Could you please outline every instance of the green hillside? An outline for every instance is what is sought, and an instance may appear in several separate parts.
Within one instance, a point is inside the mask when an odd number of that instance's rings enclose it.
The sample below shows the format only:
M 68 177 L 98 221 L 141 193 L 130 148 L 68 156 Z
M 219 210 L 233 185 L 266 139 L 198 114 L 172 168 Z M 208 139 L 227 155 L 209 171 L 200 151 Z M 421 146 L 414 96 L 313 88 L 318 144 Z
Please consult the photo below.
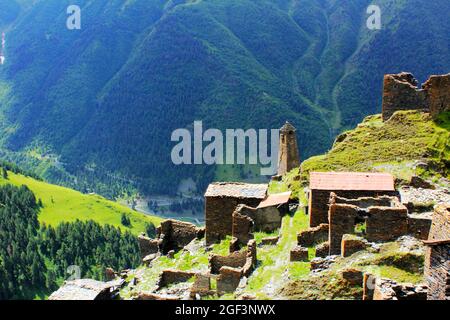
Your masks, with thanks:
M 102 225 L 108 224 L 116 227 L 120 227 L 123 231 L 129 231 L 136 235 L 145 231 L 146 224 L 151 222 L 157 227 L 161 220 L 160 218 L 139 213 L 112 201 L 107 200 L 97 195 L 86 195 L 70 189 L 50 184 L 21 175 L 8 172 L 8 176 L 7 180 L 0 176 L 0 185 L 11 184 L 18 186 L 25 185 L 35 194 L 36 198 L 42 200 L 43 206 L 38 216 L 39 222 L 55 227 L 63 222 L 68 222 L 93 220 Z M 131 220 L 131 227 L 126 227 L 121 224 L 121 217 L 124 212 Z
M 381 121 L 381 115 L 369 116 L 355 129 L 344 133 L 338 137 L 333 147 L 327 154 L 310 158 L 302 163 L 302 172 L 305 176 L 312 171 L 385 171 L 393 173 L 397 177 L 407 180 L 414 174 L 437 178 L 443 176 L 450 179 L 450 112 L 443 113 L 435 122 L 429 114 L 416 111 L 402 111 L 394 114 L 392 118 L 386 122 Z M 424 162 L 427 166 L 417 166 L 413 164 L 418 161 Z
M 389 172 L 399 179 L 408 182 L 414 174 L 441 184 L 446 184 L 439 179 L 444 178 L 450 179 L 450 112 L 442 113 L 437 119 L 433 120 L 428 113 L 424 113 L 417 111 L 401 111 L 395 113 L 389 121 L 383 122 L 380 115 L 369 116 L 354 129 L 345 132 L 337 137 L 333 146 L 328 153 L 307 159 L 301 165 L 301 174 L 299 169 L 295 169 L 284 176 L 281 182 L 270 182 L 270 192 L 275 193 L 293 190 L 293 198 L 298 198 L 305 201 L 302 187 L 307 185 L 310 172 L 346 171 L 367 172 Z M 297 179 L 300 174 L 301 179 Z
M 70 31 L 65 27 L 70 0 L 20 1 L 20 14 L 14 1 L 5 0 L 12 5 L 0 14 L 0 23 L 7 32 L 6 64 L 0 67 L 0 156 L 30 169 L 36 169 L 48 180 L 87 192 L 93 191 L 111 197 L 130 192 L 175 194 L 181 179 L 193 178 L 201 191 L 217 175 L 216 168 L 201 166 L 174 166 L 170 158 L 172 130 L 192 127 L 193 120 L 203 120 L 205 128 L 279 128 L 287 119 L 296 125 L 302 158 L 326 152 L 337 134 L 356 125 L 366 116 L 380 111 L 383 74 L 410 71 L 422 82 L 430 75 L 449 72 L 450 1 L 446 0 L 379 0 L 383 23 L 381 31 L 366 28 L 367 8 L 373 1 L 297 0 L 134 0 L 80 0 L 77 4 L 82 8 L 82 29 Z

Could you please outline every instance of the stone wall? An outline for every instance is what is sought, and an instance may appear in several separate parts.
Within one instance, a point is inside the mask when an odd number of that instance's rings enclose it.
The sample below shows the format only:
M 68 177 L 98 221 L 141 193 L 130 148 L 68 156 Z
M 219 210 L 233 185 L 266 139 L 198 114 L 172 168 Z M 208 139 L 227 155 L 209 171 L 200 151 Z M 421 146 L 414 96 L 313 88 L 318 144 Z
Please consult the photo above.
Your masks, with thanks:
M 353 241 L 349 235 L 348 243 L 341 244 L 344 234 L 355 235 L 355 225 L 364 221 L 366 225 L 364 237 L 371 242 L 384 242 L 393 241 L 400 237 L 408 234 L 408 219 L 407 208 L 399 202 L 398 197 L 375 197 L 372 199 L 365 197 L 354 199 L 345 199 L 332 193 L 330 199 L 329 212 L 328 216 L 329 222 L 329 235 L 330 255 L 336 255 L 341 254 L 343 248 L 347 249 L 344 255 L 348 256 L 367 245 L 361 241 Z M 389 206 L 370 206 L 374 204 L 383 205 Z
M 291 262 L 308 261 L 308 248 L 307 248 L 300 246 L 295 246 L 290 252 L 290 260 Z
M 329 243 L 328 241 L 316 246 L 316 257 L 326 258 L 329 254 Z
M 366 237 L 368 241 L 375 242 L 381 241 L 379 242 L 394 241 L 399 237 L 408 234 L 407 209 L 402 204 L 398 207 L 371 207 L 368 209 L 369 215 L 366 226 Z
M 382 115 L 384 121 L 388 120 L 396 111 L 405 110 L 428 110 L 428 104 L 425 91 L 417 88 L 418 83 L 411 73 L 401 73 L 399 74 L 389 74 L 384 76 L 383 102 L 382 105 Z
M 151 238 L 144 236 L 146 235 L 142 235 L 138 236 L 138 242 L 140 250 L 141 257 L 142 259 L 151 254 L 155 254 L 159 252 L 159 248 L 160 242 L 158 239 L 149 239 Z
M 427 300 L 427 289 L 425 285 L 399 284 L 394 281 L 387 279 L 376 279 L 375 284 L 373 295 L 373 300 Z
M 450 238 L 450 204 L 445 205 L 441 205 L 436 207 L 433 214 L 432 223 L 429 236 L 429 240 L 446 240 Z
M 385 195 L 377 197 L 368 197 L 350 198 L 346 198 L 339 196 L 334 193 L 330 194 L 330 201 L 337 204 L 348 204 L 357 206 L 360 208 L 367 208 L 375 206 L 380 206 L 389 207 L 396 203 L 400 202 L 399 201 L 398 197 L 396 197 Z
M 319 226 L 312 228 L 310 228 L 301 232 L 297 235 L 297 240 L 299 245 L 305 247 L 310 247 L 316 244 L 318 244 L 324 242 L 328 240 L 329 225 L 328 223 L 326 224 L 320 224 Z
M 251 276 L 250 275 L 256 267 L 257 259 L 257 248 L 256 241 L 251 239 L 248 243 L 247 254 L 246 261 L 243 267 L 243 275 L 247 277 Z
M 204 232 L 202 228 L 198 228 L 193 224 L 185 222 L 170 219 L 162 222 L 160 226 L 157 229 L 157 235 L 161 242 L 160 247 L 163 253 L 165 254 L 170 251 L 173 250 L 177 251 L 183 248 L 193 240 L 197 238 L 201 238 Z
M 382 112 L 384 121 L 388 120 L 396 111 L 405 110 L 423 110 L 430 113 L 433 117 L 444 111 L 450 110 L 450 74 L 437 76 L 432 76 L 423 84 L 421 89 L 419 89 L 417 80 L 409 73 L 401 73 L 399 74 L 389 74 L 384 76 L 384 82 Z
M 213 254 L 210 256 L 209 261 L 210 269 L 212 274 L 218 274 L 221 268 L 224 266 L 235 268 L 242 268 L 245 264 L 247 260 L 247 250 L 242 250 L 240 251 L 232 252 L 229 256 L 224 256 Z
M 224 265 L 220 267 L 219 272 L 219 276 L 217 279 L 217 290 L 218 294 L 230 293 L 234 292 L 239 285 L 242 277 L 249 277 L 253 271 L 256 267 L 257 257 L 257 249 L 255 240 L 250 240 L 248 244 L 248 248 L 246 253 L 245 264 L 241 267 L 239 266 L 235 267 L 231 265 Z M 237 265 L 242 263 L 242 261 L 233 261 L 229 260 L 228 262 L 236 263 Z M 211 271 L 213 274 L 213 266 L 211 263 Z M 218 264 L 214 267 L 217 268 Z
M 341 255 L 341 245 L 342 239 L 345 234 L 353 234 L 356 221 L 358 214 L 359 208 L 353 205 L 343 204 L 331 204 L 329 211 L 329 249 L 330 247 L 329 255 Z
M 341 251 L 342 257 L 348 257 L 352 255 L 357 252 L 364 250 L 369 247 L 369 245 L 366 239 L 353 235 L 352 235 L 347 234 L 343 236 L 341 244 Z
M 428 102 L 428 107 L 432 116 L 434 117 L 440 113 L 446 111 L 450 111 L 450 74 L 439 76 L 432 76 L 423 84 L 423 88 L 427 94 Z
M 433 216 L 432 226 L 430 232 L 428 245 L 425 260 L 425 275 L 429 289 L 428 292 L 428 300 L 450 300 L 450 205 L 442 205 L 436 207 Z
M 217 280 L 217 291 L 219 295 L 226 293 L 232 293 L 236 290 L 239 285 L 242 275 L 242 268 L 234 268 L 225 266 L 220 268 L 220 274 Z
M 429 217 L 425 215 L 421 214 L 416 214 L 418 215 L 408 215 L 407 221 L 408 229 L 408 233 L 418 239 L 425 240 L 427 240 L 429 236 L 430 228 L 431 230 L 432 219 Z
M 350 284 L 350 285 L 363 286 L 364 276 L 363 272 L 359 270 L 353 268 L 349 268 L 342 271 L 342 278 Z
M 254 238 L 253 232 L 254 226 L 254 221 L 252 218 L 256 212 L 256 209 L 251 208 L 243 205 L 239 205 L 233 213 L 232 237 L 236 239 L 233 246 L 238 249 L 242 245 L 247 245 L 248 241 Z
M 373 300 L 373 297 L 376 279 L 372 274 L 368 273 L 364 273 L 363 278 L 363 300 Z
M 210 270 L 211 274 L 218 274 L 223 266 L 234 268 L 241 269 L 243 275 L 248 277 L 256 267 L 257 257 L 257 246 L 255 240 L 250 240 L 247 245 L 247 250 L 236 251 L 231 253 L 227 256 L 222 256 L 214 254 L 210 255 L 209 262 Z
M 232 224 L 233 226 L 232 217 L 233 213 L 239 204 L 243 204 L 254 208 L 258 206 L 262 199 L 248 198 L 243 198 L 243 199 L 231 197 L 205 197 L 205 214 L 206 236 L 206 243 L 209 245 L 216 243 L 224 239 L 228 235 L 232 235 Z
M 450 261 L 450 243 L 445 244 L 428 246 L 427 250 L 425 266 L 425 275 L 429 289 L 428 300 L 450 300 Z
M 190 296 L 193 300 L 197 295 L 202 296 L 206 296 L 212 294 L 213 292 L 211 289 L 211 278 L 209 274 L 201 274 L 199 273 L 195 275 L 195 280 L 190 290 Z
M 278 208 L 274 206 L 269 206 L 271 207 L 259 208 L 257 209 L 256 214 L 254 218 L 255 226 L 255 231 L 260 231 L 270 233 L 276 230 L 281 228 L 282 220 L 282 213 Z
M 196 273 L 167 269 L 169 270 L 164 270 L 161 274 L 157 285 L 159 290 L 160 289 L 166 287 L 172 284 L 178 283 L 185 282 L 189 281 L 192 278 L 196 276 Z
M 401 197 L 397 191 L 373 191 L 333 190 L 310 190 L 309 203 L 310 227 L 315 227 L 321 224 L 328 224 L 328 212 L 331 193 L 335 193 L 336 197 L 341 198 L 337 203 L 345 203 L 343 199 L 354 199 L 358 199 L 358 205 L 364 206 L 364 203 L 369 201 L 369 199 L 364 200 L 360 200 L 357 198 L 370 198 L 375 199 L 380 198 L 377 200 L 371 200 L 380 205 L 388 200 L 384 197 Z

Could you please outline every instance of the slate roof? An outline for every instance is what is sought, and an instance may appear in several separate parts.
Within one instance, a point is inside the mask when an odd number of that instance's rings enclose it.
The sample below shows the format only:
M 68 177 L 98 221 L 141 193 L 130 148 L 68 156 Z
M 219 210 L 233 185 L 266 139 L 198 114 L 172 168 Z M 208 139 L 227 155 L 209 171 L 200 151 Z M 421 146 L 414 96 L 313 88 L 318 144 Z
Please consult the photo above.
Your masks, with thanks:
M 310 190 L 344 190 L 367 191 L 395 191 L 394 182 L 394 178 L 391 174 L 383 173 L 372 173 L 350 172 L 312 172 L 310 175 Z
M 233 182 L 221 182 L 210 184 L 206 190 L 205 197 L 222 197 L 245 198 L 249 198 L 262 199 L 266 198 L 268 188 L 268 184 L 253 184 Z
M 50 295 L 49 300 L 96 300 L 100 295 L 108 292 L 114 287 L 120 287 L 122 279 L 119 281 L 103 282 L 90 279 L 77 279 L 79 280 L 67 281 L 64 284 L 64 285 Z

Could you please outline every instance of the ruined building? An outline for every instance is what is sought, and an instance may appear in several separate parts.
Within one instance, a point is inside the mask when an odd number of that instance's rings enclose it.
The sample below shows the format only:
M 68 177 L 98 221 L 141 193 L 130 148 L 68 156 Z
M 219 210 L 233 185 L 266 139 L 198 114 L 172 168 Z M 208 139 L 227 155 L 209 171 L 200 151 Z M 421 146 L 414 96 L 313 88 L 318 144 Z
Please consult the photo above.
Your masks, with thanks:
M 210 184 L 205 194 L 205 225 L 206 231 L 205 236 L 207 245 L 212 244 L 224 239 L 228 235 L 232 236 L 233 213 L 239 204 L 243 204 L 255 208 L 266 198 L 268 186 L 267 184 L 226 183 L 225 182 Z
M 393 241 L 402 236 L 408 234 L 408 221 L 407 208 L 401 203 L 397 197 L 392 197 L 384 196 L 376 198 L 369 198 L 347 199 L 339 197 L 333 193 L 330 198 L 329 215 L 329 255 L 339 255 L 346 250 L 349 245 L 354 245 L 353 241 L 343 241 L 345 235 L 351 235 L 356 233 L 356 228 L 358 224 L 365 225 L 364 238 L 371 242 L 384 242 Z
M 118 279 L 113 281 L 107 282 L 103 282 L 90 279 L 79 279 L 71 281 L 67 281 L 56 291 L 49 296 L 49 300 L 80 300 L 84 301 L 91 300 L 113 300 L 118 293 L 118 289 L 120 288 L 124 281 L 123 279 Z
M 384 80 L 382 115 L 384 121 L 388 120 L 396 111 L 405 110 L 422 110 L 426 112 L 430 112 L 433 117 L 442 112 L 450 110 L 450 74 L 437 76 L 433 75 L 423 84 L 421 88 L 418 88 L 418 82 L 411 73 L 401 73 L 399 74 L 391 74 L 385 75 Z
M 278 163 L 278 176 L 281 176 L 300 166 L 299 152 L 298 147 L 296 135 L 296 128 L 287 122 L 280 130 L 279 156 Z
M 352 199 L 363 197 L 394 196 L 400 197 L 394 186 L 394 177 L 389 174 L 379 173 L 337 172 L 311 172 L 310 177 L 309 210 L 310 220 L 310 227 L 316 227 L 322 224 L 328 224 L 328 212 L 330 195 L 332 192 L 341 197 Z
M 256 209 L 245 205 L 238 205 L 233 213 L 232 220 L 233 224 L 232 229 L 233 242 L 237 250 L 241 246 L 247 244 L 248 241 L 254 238 L 253 233 L 254 231 L 258 232 L 259 231 L 270 233 L 281 228 L 283 215 L 289 212 L 289 203 L 291 192 L 286 192 L 267 196 L 267 198 L 262 201 Z
M 203 239 L 205 230 L 202 228 L 197 227 L 193 224 L 186 222 L 170 219 L 163 221 L 157 229 L 157 235 L 155 239 L 152 239 L 142 234 L 138 237 L 138 241 L 141 254 L 141 258 L 145 260 L 146 256 L 154 256 L 156 254 L 166 254 L 171 251 L 178 251 L 182 249 L 192 241 L 195 239 Z
M 429 240 L 425 242 L 427 249 L 425 261 L 425 275 L 428 287 L 428 300 L 450 300 L 450 205 L 442 205 L 435 208 L 432 226 L 430 231 Z

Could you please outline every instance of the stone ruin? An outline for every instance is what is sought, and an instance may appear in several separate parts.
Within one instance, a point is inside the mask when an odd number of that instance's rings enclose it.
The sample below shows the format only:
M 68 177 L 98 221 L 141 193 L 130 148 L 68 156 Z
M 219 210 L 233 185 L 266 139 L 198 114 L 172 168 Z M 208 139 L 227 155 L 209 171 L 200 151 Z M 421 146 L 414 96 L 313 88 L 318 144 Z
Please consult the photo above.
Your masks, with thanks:
M 147 264 L 161 254 L 167 254 L 173 251 L 179 251 L 195 239 L 201 239 L 204 237 L 205 229 L 196 227 L 194 224 L 170 219 L 162 222 L 161 224 L 157 229 L 157 234 L 156 239 L 152 239 L 142 234 L 138 237 L 139 246 L 142 260 Z
M 320 224 L 319 226 L 310 228 L 306 230 L 303 231 L 297 235 L 297 241 L 300 246 L 308 247 L 328 241 L 329 224 Z
M 424 83 L 420 89 L 418 87 L 418 82 L 411 73 L 404 73 L 385 75 L 384 80 L 382 115 L 383 120 L 386 121 L 397 111 L 404 110 L 422 110 L 430 113 L 433 117 L 442 112 L 450 110 L 450 74 L 444 75 L 433 75 Z
M 382 242 L 393 241 L 402 236 L 407 234 L 407 211 L 406 207 L 402 205 L 396 197 L 363 198 L 350 200 L 332 194 L 330 199 L 329 214 L 329 235 L 330 255 L 341 255 L 342 241 L 345 234 L 355 234 L 355 228 L 358 223 L 367 225 L 364 237 L 371 242 Z
M 393 176 L 389 174 L 381 173 L 338 172 L 312 172 L 310 175 L 310 185 L 308 213 L 310 217 L 310 227 L 316 227 L 322 224 L 328 224 L 328 215 L 330 194 L 334 193 L 341 197 L 349 199 L 354 199 L 364 197 L 394 196 L 399 197 L 399 193 L 395 189 Z
M 184 271 L 168 269 L 163 271 L 160 275 L 156 288 L 152 291 L 139 293 L 136 299 L 141 300 L 169 300 L 192 299 L 199 299 L 200 297 L 218 294 L 233 293 L 238 287 L 243 279 L 249 277 L 256 266 L 256 241 L 250 240 L 247 245 L 247 249 L 233 252 L 227 256 L 223 256 L 212 254 L 209 259 L 210 272 L 206 273 Z M 217 284 L 217 288 L 213 291 L 211 282 L 214 278 Z
M 255 208 L 267 197 L 268 184 L 223 183 L 214 183 L 210 184 L 205 194 L 205 223 L 206 231 L 205 236 L 207 245 L 213 244 L 225 239 L 228 235 L 232 236 L 233 214 L 239 204 L 243 204 Z
M 195 239 L 203 239 L 205 231 L 203 228 L 199 228 L 194 225 L 190 223 L 169 219 L 171 220 L 164 220 L 157 229 L 157 237 L 160 241 L 160 248 L 163 253 L 166 254 L 170 251 L 179 251 Z
M 270 233 L 281 228 L 282 220 L 283 215 L 289 212 L 289 201 L 291 193 L 289 192 L 280 194 L 270 195 L 264 200 L 260 204 L 256 209 L 242 204 L 237 206 L 232 216 L 232 233 L 234 250 L 233 248 L 232 251 L 239 249 L 242 245 L 246 245 L 248 241 L 254 238 L 253 232 L 258 231 Z M 265 239 L 265 241 L 270 241 L 269 239 Z
M 270 233 L 280 228 L 283 215 L 289 212 L 289 205 L 291 192 L 287 192 L 278 194 L 267 195 L 268 184 L 220 183 L 210 184 L 205 194 L 205 224 L 206 244 L 209 245 L 219 242 L 229 236 L 231 236 L 237 239 L 235 243 L 238 246 L 246 245 L 249 240 L 253 239 L 253 231 L 259 231 Z
M 112 300 L 116 298 L 119 289 L 125 281 L 121 279 L 117 280 L 108 282 L 103 282 L 90 279 L 77 279 L 79 280 L 67 281 L 56 291 L 49 296 L 49 300 Z
M 228 256 L 222 256 L 214 254 L 210 256 L 209 261 L 211 274 L 219 274 L 217 281 L 217 288 L 219 293 L 230 292 L 234 292 L 239 284 L 243 276 L 248 278 L 256 267 L 257 259 L 257 248 L 255 240 L 250 240 L 247 245 L 247 249 L 238 251 L 231 252 Z
M 297 240 L 299 246 L 308 247 L 316 245 L 316 257 L 323 258 L 330 256 L 341 255 L 345 257 L 350 256 L 357 252 L 371 247 L 371 243 L 393 241 L 404 235 L 411 235 L 422 240 L 429 232 L 431 225 L 431 218 L 408 214 L 408 209 L 400 201 L 398 197 L 392 196 L 385 196 L 352 198 L 348 199 L 331 192 L 328 202 L 328 217 L 327 222 L 300 232 Z
M 428 286 L 428 300 L 450 300 L 450 205 L 441 205 L 436 207 L 433 216 L 433 221 L 428 241 L 424 241 L 427 247 L 425 262 L 425 275 Z
M 299 152 L 296 135 L 296 130 L 294 126 L 288 122 L 280 129 L 280 138 L 278 160 L 278 177 L 282 176 L 294 169 L 300 167 L 300 163 Z
M 383 278 L 375 278 L 369 274 L 364 274 L 363 292 L 363 300 L 411 300 L 415 301 L 420 300 L 427 300 L 427 285 L 400 284 L 392 280 Z

